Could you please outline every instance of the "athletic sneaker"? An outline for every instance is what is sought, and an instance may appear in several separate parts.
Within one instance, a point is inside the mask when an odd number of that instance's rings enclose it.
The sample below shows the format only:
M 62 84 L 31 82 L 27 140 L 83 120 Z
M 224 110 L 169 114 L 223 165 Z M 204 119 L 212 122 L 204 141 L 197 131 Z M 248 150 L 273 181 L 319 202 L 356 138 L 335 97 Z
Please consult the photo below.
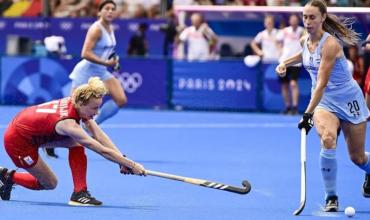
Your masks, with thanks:
M 362 192 L 364 197 L 369 198 L 370 196 L 370 174 L 366 174 L 365 176 L 365 180 L 363 186 L 363 188 Z
M 53 148 L 44 148 L 47 156 L 51 157 L 52 158 L 56 158 L 56 160 L 59 156 L 55 153 L 55 149 Z
M 91 195 L 88 190 L 83 190 L 79 192 L 73 192 L 70 200 L 68 204 L 72 206 L 97 206 L 102 205 L 102 202 L 98 200 L 91 196 Z
M 324 208 L 324 211 L 327 212 L 337 212 L 339 208 L 338 197 L 335 195 L 331 196 L 329 196 L 326 200 L 326 204 Z
M 291 110 L 291 108 L 290 107 L 286 107 L 284 111 L 282 112 L 285 116 L 286 115 L 290 114 Z
M 15 171 L 14 170 L 10 171 L 9 172 L 7 168 L 0 167 L 0 196 L 2 200 L 10 200 L 11 193 L 14 183 L 12 180 L 12 177 Z
M 296 107 L 292 107 L 289 113 L 291 115 L 297 115 L 298 113 L 298 108 Z

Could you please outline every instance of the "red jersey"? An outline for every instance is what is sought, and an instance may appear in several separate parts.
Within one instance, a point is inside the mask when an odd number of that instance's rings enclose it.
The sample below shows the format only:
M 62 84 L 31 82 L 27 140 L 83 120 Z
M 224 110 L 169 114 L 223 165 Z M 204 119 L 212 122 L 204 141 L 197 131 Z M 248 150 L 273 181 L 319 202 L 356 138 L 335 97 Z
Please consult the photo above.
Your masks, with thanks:
M 31 141 L 32 144 L 39 146 L 48 142 L 61 140 L 62 139 L 67 137 L 56 134 L 55 127 L 59 121 L 70 118 L 75 120 L 79 124 L 81 119 L 73 105 L 70 97 L 66 97 L 66 98 L 55 100 L 26 108 L 17 115 L 13 120 L 10 125 L 22 136 L 27 140 Z

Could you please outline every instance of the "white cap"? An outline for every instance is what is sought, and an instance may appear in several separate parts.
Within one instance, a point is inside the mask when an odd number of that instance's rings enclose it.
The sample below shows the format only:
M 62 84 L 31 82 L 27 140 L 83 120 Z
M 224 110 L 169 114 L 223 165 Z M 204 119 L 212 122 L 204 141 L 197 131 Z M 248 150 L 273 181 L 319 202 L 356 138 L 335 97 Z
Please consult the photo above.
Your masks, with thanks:
M 60 36 L 56 36 L 54 35 L 52 36 L 47 37 L 44 39 L 45 49 L 46 47 L 47 51 L 52 52 L 65 53 L 66 51 L 65 42 L 64 37 Z
M 260 56 L 254 55 L 249 55 L 245 57 L 244 60 L 244 64 L 249 67 L 253 67 L 257 65 L 260 61 L 261 60 Z

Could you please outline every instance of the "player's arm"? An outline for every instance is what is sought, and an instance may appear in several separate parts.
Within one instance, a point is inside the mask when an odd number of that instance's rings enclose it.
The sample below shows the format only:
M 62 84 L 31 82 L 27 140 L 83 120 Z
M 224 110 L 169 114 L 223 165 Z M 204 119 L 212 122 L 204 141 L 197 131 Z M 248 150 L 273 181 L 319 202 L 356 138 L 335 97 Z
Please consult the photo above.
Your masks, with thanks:
M 90 119 L 91 120 L 86 121 L 85 124 L 88 129 L 96 140 L 106 147 L 108 147 L 114 150 L 118 153 L 122 154 L 120 151 L 104 131 L 99 127 L 95 121 Z
M 289 67 L 299 63 L 302 63 L 302 51 L 299 52 L 291 57 L 288 58 L 282 62 L 286 67 Z
M 180 33 L 177 39 L 178 39 L 178 43 L 182 43 L 188 40 L 189 32 L 189 28 L 184 28 Z
M 321 50 L 321 60 L 318 72 L 317 81 L 316 87 L 314 89 L 311 96 L 311 99 L 308 106 L 305 112 L 312 113 L 320 101 L 327 86 L 329 79 L 331 73 L 334 65 L 337 58 L 340 54 L 342 49 L 337 40 L 332 37 L 329 37 L 325 42 Z
M 295 55 L 289 58 L 288 58 L 280 63 L 279 64 L 276 68 L 275 70 L 278 75 L 282 77 L 284 77 L 286 73 L 286 68 L 288 67 L 302 62 L 302 52 L 300 52 Z
M 133 172 L 138 175 L 145 175 L 145 170 L 143 166 L 125 157 L 114 149 L 104 146 L 96 140 L 90 137 L 87 133 L 83 131 L 79 124 L 77 124 L 75 120 L 71 119 L 66 119 L 57 123 L 56 128 L 55 126 L 56 132 L 60 135 L 68 136 L 75 141 L 88 148 L 96 152 L 101 155 L 105 158 L 122 166 L 130 168 Z
M 93 49 L 95 46 L 97 42 L 101 37 L 102 34 L 100 29 L 97 25 L 93 25 L 88 31 L 85 40 L 82 50 L 81 55 L 82 58 L 95 63 L 107 66 L 111 66 L 115 65 L 117 61 L 113 59 L 108 60 L 104 60 L 99 57 L 94 53 Z
M 296 54 L 291 57 L 288 58 L 280 63 L 279 64 L 276 68 L 275 70 L 278 75 L 282 77 L 285 76 L 286 70 L 287 67 L 292 66 L 296 64 L 302 63 L 302 51 L 300 51 L 300 52 Z M 300 42 L 302 46 L 303 46 L 305 39 L 304 37 L 301 37 Z
M 259 46 L 258 45 L 255 39 L 254 38 L 251 42 L 251 47 L 255 54 L 262 57 L 263 56 L 263 52 Z
M 95 121 L 90 119 L 91 120 L 86 121 L 85 124 L 87 128 L 90 132 L 94 138 L 96 140 L 102 144 L 103 146 L 108 147 L 120 154 L 125 156 L 126 158 L 126 155 L 122 153 L 105 132 L 99 127 Z M 131 174 L 133 173 L 131 169 L 125 166 L 121 166 L 120 164 L 121 173 L 127 174 Z

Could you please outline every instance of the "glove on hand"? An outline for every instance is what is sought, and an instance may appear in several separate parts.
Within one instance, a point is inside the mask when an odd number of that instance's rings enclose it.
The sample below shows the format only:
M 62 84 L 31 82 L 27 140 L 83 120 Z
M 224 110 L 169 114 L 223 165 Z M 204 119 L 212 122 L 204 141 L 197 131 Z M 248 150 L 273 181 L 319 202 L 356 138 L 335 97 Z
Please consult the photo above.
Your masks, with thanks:
M 300 129 L 305 128 L 306 132 L 307 135 L 311 129 L 312 128 L 314 124 L 313 119 L 312 120 L 313 114 L 311 113 L 304 113 L 302 118 L 298 124 L 298 128 Z

